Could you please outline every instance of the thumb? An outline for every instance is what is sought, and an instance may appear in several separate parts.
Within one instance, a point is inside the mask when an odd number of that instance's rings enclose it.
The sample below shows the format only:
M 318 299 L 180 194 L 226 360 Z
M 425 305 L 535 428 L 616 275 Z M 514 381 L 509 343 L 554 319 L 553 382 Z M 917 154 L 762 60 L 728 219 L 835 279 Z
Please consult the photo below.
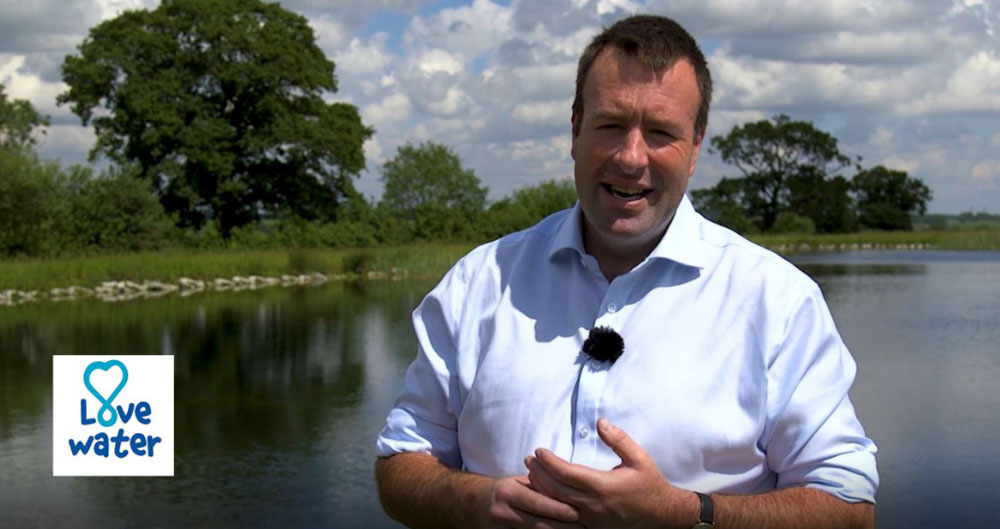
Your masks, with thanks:
M 613 425 L 607 418 L 600 418 L 597 424 L 599 435 L 604 442 L 622 459 L 623 466 L 634 467 L 632 468 L 645 466 L 649 457 L 646 451 L 632 439 L 622 430 Z

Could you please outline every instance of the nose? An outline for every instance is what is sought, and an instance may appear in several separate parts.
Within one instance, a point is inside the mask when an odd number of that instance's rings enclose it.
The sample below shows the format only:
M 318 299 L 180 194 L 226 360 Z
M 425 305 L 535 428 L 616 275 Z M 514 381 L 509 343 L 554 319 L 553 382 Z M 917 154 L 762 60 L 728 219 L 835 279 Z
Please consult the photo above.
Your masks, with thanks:
M 647 166 L 648 162 L 647 144 L 641 130 L 634 128 L 628 130 L 623 138 L 622 143 L 615 157 L 615 161 L 625 173 L 630 175 L 639 173 Z

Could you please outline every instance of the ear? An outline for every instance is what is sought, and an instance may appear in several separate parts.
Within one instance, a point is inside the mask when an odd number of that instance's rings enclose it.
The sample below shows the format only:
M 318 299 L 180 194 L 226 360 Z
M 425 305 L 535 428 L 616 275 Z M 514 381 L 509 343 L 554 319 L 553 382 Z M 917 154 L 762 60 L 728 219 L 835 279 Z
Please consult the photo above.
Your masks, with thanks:
M 571 117 L 571 135 L 572 139 L 571 148 L 571 156 L 574 161 L 576 160 L 577 144 L 578 135 L 577 130 L 577 125 L 578 117 L 574 112 Z
M 704 137 L 704 130 L 700 133 L 696 133 L 696 136 L 689 163 L 689 173 L 688 178 L 692 177 L 695 172 L 700 151 Z

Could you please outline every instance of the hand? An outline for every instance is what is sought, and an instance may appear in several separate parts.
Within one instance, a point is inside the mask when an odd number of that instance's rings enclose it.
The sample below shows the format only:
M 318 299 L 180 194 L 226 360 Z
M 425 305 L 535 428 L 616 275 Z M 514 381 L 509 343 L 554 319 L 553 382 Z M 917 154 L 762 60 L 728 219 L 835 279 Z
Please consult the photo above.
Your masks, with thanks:
M 583 527 L 575 523 L 579 518 L 578 512 L 572 507 L 539 493 L 531 487 L 527 476 L 512 476 L 494 480 L 492 485 L 486 492 L 480 518 L 480 527 L 493 528 L 570 529 L 579 529 Z
M 696 495 L 673 486 L 664 478 L 647 452 L 620 429 L 614 426 L 605 418 L 597 421 L 600 438 L 623 460 L 621 464 L 610 471 L 600 471 L 586 466 L 569 463 L 543 447 L 536 450 L 535 457 L 530 456 L 524 461 L 529 470 L 528 478 L 533 489 L 579 510 L 579 522 L 590 529 L 613 528 L 691 527 L 697 519 L 698 503 Z

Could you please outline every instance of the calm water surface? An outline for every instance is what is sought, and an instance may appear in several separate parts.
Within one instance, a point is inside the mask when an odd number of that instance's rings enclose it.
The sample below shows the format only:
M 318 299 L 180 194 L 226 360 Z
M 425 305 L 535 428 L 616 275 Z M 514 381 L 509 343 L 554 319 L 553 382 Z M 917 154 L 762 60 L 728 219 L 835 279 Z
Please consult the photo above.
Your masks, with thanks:
M 373 442 L 395 397 L 414 349 L 408 314 L 433 283 L 407 281 L 175 297 L 116 304 L 85 301 L 0 308 L 0 527 L 398 527 L 382 515 L 372 485 Z M 858 361 L 860 371 L 851 396 L 868 433 L 879 444 L 879 527 L 995 527 L 994 507 L 1000 504 L 1000 414 L 995 407 L 1000 398 L 1000 253 L 867 252 L 804 256 L 792 259 L 822 284 L 841 333 Z M 55 354 L 175 354 L 175 405 L 176 465 L 174 478 L 56 478 L 51 476 L 51 356 Z

